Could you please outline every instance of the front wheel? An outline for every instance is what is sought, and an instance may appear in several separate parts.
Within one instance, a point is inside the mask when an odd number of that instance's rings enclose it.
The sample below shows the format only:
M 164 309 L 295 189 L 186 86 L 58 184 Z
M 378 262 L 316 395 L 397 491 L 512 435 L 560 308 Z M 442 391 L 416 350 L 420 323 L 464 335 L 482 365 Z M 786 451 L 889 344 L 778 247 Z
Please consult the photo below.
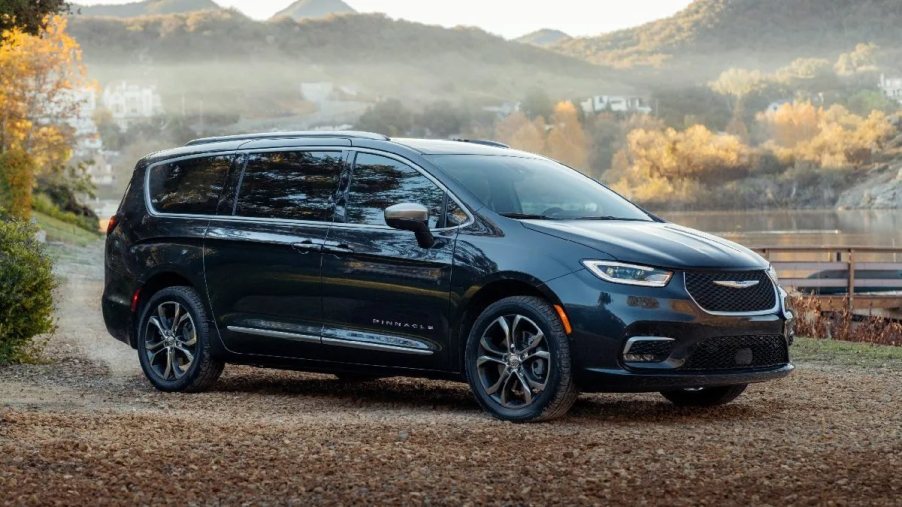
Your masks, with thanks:
M 158 390 L 170 392 L 175 391 L 195 392 L 207 389 L 218 379 L 224 369 L 224 363 L 212 357 L 210 342 L 212 329 L 204 305 L 198 294 L 191 287 L 168 287 L 154 294 L 144 306 L 140 324 L 137 343 L 140 363 L 146 377 Z
M 734 400 L 738 397 L 745 391 L 747 384 L 740 384 L 740 385 L 694 388 L 660 392 L 663 396 L 677 406 L 698 406 L 705 407 L 716 406 L 726 404 Z
M 578 394 L 573 378 L 568 338 L 561 322 L 553 307 L 540 298 L 524 296 L 504 298 L 486 308 L 473 325 L 468 340 L 465 355 L 466 372 L 471 389 L 482 408 L 498 419 L 516 422 L 531 422 L 548 420 L 563 416 L 571 408 Z

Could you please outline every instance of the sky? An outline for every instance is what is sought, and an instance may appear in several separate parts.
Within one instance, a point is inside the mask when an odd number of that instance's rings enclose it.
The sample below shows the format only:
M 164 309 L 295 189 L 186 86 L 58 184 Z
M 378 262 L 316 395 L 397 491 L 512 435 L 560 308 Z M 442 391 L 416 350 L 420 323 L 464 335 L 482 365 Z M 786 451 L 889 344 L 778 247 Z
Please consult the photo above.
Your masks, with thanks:
M 634 26 L 674 14 L 689 4 L 690 0 L 553 0 L 454 0 L 437 2 L 432 0 L 344 0 L 359 12 L 380 12 L 394 18 L 450 27 L 461 25 L 474 26 L 511 39 L 542 28 L 558 29 L 572 36 L 589 36 Z M 292 0 L 213 0 L 221 5 L 236 8 L 252 18 L 265 19 L 292 3 Z M 130 3 L 135 0 L 75 0 L 75 3 L 86 5 Z

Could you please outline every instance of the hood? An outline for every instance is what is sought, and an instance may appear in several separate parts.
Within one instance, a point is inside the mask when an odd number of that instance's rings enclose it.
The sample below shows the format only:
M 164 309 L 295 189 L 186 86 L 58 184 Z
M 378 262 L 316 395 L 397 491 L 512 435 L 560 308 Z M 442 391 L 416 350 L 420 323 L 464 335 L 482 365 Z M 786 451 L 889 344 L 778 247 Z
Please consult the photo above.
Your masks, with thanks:
M 694 269 L 703 268 L 744 270 L 753 269 L 766 269 L 768 264 L 761 256 L 742 246 L 724 239 L 692 229 L 668 223 L 655 222 L 578 220 L 573 221 L 528 220 L 523 222 L 524 226 L 530 229 L 596 249 L 618 261 L 675 269 Z

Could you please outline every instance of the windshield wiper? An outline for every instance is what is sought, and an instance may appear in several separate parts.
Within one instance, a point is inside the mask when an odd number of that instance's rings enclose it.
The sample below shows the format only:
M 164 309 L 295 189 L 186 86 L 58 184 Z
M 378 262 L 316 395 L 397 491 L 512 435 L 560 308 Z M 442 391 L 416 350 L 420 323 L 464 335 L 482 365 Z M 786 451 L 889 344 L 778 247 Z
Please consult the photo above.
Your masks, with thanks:
M 630 218 L 611 216 L 587 216 L 585 217 L 579 217 L 571 219 L 573 220 L 588 220 L 611 221 L 641 221 L 643 222 L 651 220 L 648 220 L 637 218 Z
M 509 212 L 499 213 L 501 215 L 508 218 L 517 219 L 528 219 L 549 220 L 553 220 L 554 218 L 548 216 L 537 214 L 532 214 Z

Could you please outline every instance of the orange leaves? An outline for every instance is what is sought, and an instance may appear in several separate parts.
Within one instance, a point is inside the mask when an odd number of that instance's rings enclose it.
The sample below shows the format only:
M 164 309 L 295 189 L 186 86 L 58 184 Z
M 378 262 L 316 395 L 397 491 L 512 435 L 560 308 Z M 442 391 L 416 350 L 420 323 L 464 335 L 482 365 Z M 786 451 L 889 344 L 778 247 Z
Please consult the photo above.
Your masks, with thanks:
M 792 165 L 799 161 L 825 168 L 840 168 L 862 164 L 870 160 L 871 156 L 894 131 L 885 114 L 879 111 L 873 111 L 866 117 L 855 115 L 842 106 L 835 105 L 827 109 L 816 107 L 807 102 L 786 103 L 776 110 L 759 114 L 757 120 L 769 130 L 771 140 L 764 144 L 765 148 L 771 149 L 785 165 Z
M 496 128 L 496 138 L 515 148 L 535 153 L 540 153 L 580 170 L 587 171 L 589 151 L 589 141 L 580 120 L 576 107 L 570 102 L 564 101 L 556 105 L 549 123 L 540 115 L 531 121 L 523 112 L 516 112 L 499 122 Z

